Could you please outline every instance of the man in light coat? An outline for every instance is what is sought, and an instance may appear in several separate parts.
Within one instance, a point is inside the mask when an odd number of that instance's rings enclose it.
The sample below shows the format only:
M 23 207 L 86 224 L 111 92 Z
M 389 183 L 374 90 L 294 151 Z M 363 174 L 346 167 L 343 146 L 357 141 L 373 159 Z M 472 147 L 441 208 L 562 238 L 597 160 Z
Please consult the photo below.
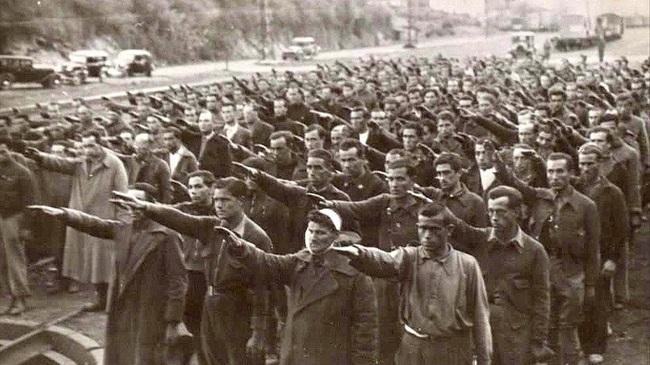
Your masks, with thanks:
M 125 219 L 125 215 L 120 215 L 117 208 L 108 203 L 112 191 L 127 191 L 128 182 L 126 170 L 119 158 L 99 144 L 102 134 L 97 131 L 91 130 L 84 134 L 81 142 L 83 157 L 71 159 L 64 158 L 44 153 L 32 148 L 27 149 L 27 154 L 32 158 L 43 168 L 67 174 L 73 176 L 71 195 L 68 207 L 105 219 Z M 97 292 L 96 301 L 85 308 L 89 311 L 100 311 L 105 309 L 106 305 L 108 284 L 112 273 L 112 261 L 113 241 L 92 236 L 69 227 L 66 233 L 63 264 L 63 276 L 78 282 L 94 284 Z

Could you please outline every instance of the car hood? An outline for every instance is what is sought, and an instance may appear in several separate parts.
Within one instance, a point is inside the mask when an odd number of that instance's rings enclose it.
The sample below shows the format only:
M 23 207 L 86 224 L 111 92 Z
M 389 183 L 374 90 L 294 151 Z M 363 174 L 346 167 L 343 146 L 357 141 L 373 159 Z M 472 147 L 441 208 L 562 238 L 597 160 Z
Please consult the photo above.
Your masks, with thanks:
M 51 64 L 38 63 L 34 63 L 32 67 L 35 69 L 46 70 L 54 70 L 55 68 L 55 66 Z

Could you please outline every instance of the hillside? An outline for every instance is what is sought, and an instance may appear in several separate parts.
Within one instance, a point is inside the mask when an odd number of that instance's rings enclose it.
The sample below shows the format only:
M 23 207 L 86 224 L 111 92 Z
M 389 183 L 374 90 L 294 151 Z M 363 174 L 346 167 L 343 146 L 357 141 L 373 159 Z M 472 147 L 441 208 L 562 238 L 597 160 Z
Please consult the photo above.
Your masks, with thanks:
M 324 49 L 337 49 L 350 47 L 378 45 L 391 31 L 390 12 L 385 7 L 364 0 L 214 0 L 0 0 L 0 53 L 17 53 L 58 55 L 62 57 L 71 50 L 82 48 L 99 48 L 111 51 L 130 48 L 146 48 L 164 63 L 183 63 L 205 60 L 230 59 L 259 56 L 262 42 L 260 2 L 264 1 L 266 7 L 267 39 L 267 53 L 273 54 L 293 36 L 304 35 L 314 36 Z

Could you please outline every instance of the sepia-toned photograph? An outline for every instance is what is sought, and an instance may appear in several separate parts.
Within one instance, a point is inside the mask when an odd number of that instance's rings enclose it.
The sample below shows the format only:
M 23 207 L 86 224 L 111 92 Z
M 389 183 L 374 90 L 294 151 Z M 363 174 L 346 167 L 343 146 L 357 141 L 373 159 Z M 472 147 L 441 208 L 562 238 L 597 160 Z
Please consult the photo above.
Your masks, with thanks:
M 0 0 L 0 365 L 650 365 L 650 2 L 635 0 Z

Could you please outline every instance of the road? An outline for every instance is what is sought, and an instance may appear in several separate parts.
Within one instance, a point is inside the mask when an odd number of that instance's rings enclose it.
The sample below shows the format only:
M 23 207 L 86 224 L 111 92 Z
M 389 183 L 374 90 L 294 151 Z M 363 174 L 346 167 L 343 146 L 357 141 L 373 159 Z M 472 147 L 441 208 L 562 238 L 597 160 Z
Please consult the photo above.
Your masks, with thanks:
M 63 101 L 78 97 L 87 97 L 122 92 L 126 90 L 160 87 L 172 84 L 221 81 L 233 75 L 242 75 L 254 72 L 267 73 L 273 68 L 279 71 L 290 70 L 299 72 L 314 69 L 317 62 L 325 63 L 337 60 L 352 60 L 363 56 L 374 55 L 378 57 L 406 57 L 413 55 L 420 57 L 430 57 L 439 53 L 449 57 L 457 57 L 495 55 L 503 55 L 510 46 L 510 34 L 500 33 L 486 37 L 453 37 L 430 40 L 419 43 L 417 49 L 405 49 L 400 45 L 343 50 L 320 53 L 314 61 L 303 63 L 276 63 L 262 64 L 256 60 L 242 60 L 227 62 L 213 62 L 156 68 L 153 78 L 137 77 L 127 79 L 111 78 L 102 83 L 94 82 L 80 86 L 65 86 L 52 90 L 41 89 L 40 85 L 32 86 L 17 86 L 14 90 L 0 92 L 0 108 L 17 107 L 53 100 Z M 650 36 L 647 28 L 628 29 L 622 39 L 608 44 L 605 58 L 610 59 L 624 55 L 635 63 L 650 55 Z M 574 52 L 552 54 L 552 62 L 564 57 L 573 60 L 579 59 L 579 54 L 586 54 L 592 63 L 596 58 L 596 49 L 590 49 Z M 536 38 L 537 46 L 540 50 L 544 40 L 555 35 L 551 33 L 539 33 Z

